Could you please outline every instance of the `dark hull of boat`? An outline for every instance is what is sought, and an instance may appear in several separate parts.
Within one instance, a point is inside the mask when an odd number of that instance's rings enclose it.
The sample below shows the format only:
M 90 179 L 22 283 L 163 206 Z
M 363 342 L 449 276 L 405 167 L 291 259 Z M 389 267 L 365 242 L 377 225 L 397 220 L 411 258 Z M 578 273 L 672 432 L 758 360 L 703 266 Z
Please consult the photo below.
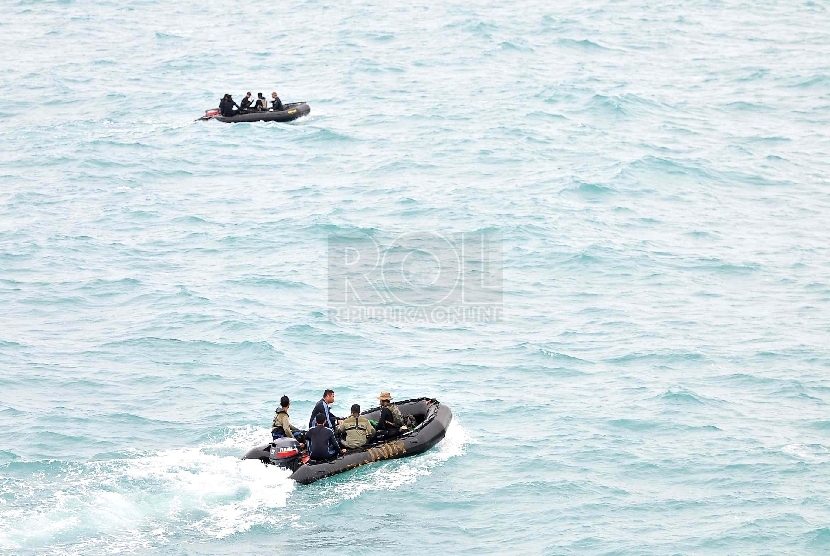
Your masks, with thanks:
M 252 112 L 229 117 L 219 116 L 214 116 L 212 119 L 227 123 L 254 122 L 264 121 L 265 122 L 289 122 L 310 114 L 310 107 L 305 103 L 294 103 L 286 105 L 284 111 Z
M 317 462 L 313 461 L 297 466 L 290 477 L 301 484 L 307 484 L 372 463 L 385 460 L 409 457 L 425 452 L 442 440 L 452 419 L 452 413 L 449 407 L 431 399 L 421 398 L 396 403 L 404 416 L 409 415 L 425 416 L 423 422 L 414 429 L 392 439 L 372 444 L 366 447 L 348 452 L 329 462 Z M 257 459 L 268 461 L 270 444 L 251 449 L 242 459 Z M 378 420 L 380 413 L 380 407 L 361 413 L 368 419 Z

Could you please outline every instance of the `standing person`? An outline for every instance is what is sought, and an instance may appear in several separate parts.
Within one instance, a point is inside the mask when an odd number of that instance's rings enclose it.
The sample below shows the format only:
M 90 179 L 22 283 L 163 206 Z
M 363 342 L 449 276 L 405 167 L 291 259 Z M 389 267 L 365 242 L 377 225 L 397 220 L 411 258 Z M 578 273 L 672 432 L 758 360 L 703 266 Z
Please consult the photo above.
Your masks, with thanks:
M 251 101 L 252 94 L 251 92 L 247 92 L 245 97 L 241 100 L 240 110 L 245 111 L 245 110 L 249 110 L 252 104 L 252 99 Z
M 255 107 L 257 111 L 268 111 L 268 103 L 263 95 L 264 94 L 260 92 L 256 101 Z
M 290 424 L 288 412 L 290 405 L 290 401 L 287 395 L 283 395 L 280 400 L 280 408 L 277 409 L 272 423 L 272 427 L 271 431 L 273 439 L 286 437 L 290 438 L 293 437 L 299 441 L 301 441 L 304 433 L 298 428 Z
M 275 111 L 281 111 L 285 110 L 284 106 L 279 97 L 278 96 L 276 91 L 271 93 L 272 101 L 272 109 Z
M 310 428 L 306 435 L 309 456 L 311 460 L 324 461 L 332 459 L 341 451 L 333 431 L 325 426 L 326 420 L 325 414 L 321 413 L 316 416 L 316 426 Z M 341 452 L 345 452 L 344 448 Z
M 337 430 L 340 434 L 345 433 L 346 437 L 342 445 L 347 448 L 352 449 L 361 447 L 365 445 L 368 437 L 374 434 L 375 430 L 370 421 L 360 415 L 360 405 L 354 403 L 351 407 L 351 415 L 345 419 L 338 425 Z
M 225 117 L 229 117 L 237 115 L 239 113 L 238 106 L 230 94 L 226 94 L 220 102 L 219 108 L 220 110 L 220 114 Z M 238 110 L 233 110 L 235 106 Z
M 334 391 L 330 389 L 326 389 L 323 394 L 323 398 L 316 404 L 311 414 L 311 417 L 309 421 L 309 428 L 313 427 L 316 418 L 318 414 L 323 414 L 326 427 L 333 431 L 341 418 L 332 414 L 329 407 L 334 403 L 335 397 Z

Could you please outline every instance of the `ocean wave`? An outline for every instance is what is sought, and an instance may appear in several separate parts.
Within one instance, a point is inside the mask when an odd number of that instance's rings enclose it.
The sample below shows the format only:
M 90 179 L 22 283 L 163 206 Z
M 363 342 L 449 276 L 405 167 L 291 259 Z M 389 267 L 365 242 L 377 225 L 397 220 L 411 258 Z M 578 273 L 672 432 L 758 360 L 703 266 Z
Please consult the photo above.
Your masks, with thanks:
M 568 48 L 575 48 L 580 50 L 589 52 L 594 51 L 609 51 L 614 50 L 598 43 L 587 39 L 579 39 L 561 38 L 556 41 L 558 45 Z
M 575 195 L 587 199 L 595 199 L 614 194 L 616 191 L 614 187 L 593 183 L 578 182 L 578 185 L 566 188 L 560 191 L 559 195 Z
M 675 405 L 684 406 L 682 405 L 703 406 L 712 404 L 715 405 L 723 405 L 722 402 L 716 399 L 704 396 L 690 389 L 681 387 L 671 388 L 656 397 L 671 406 Z
M 255 354 L 260 357 L 278 357 L 284 355 L 281 351 L 276 349 L 269 341 L 215 342 L 203 340 L 184 340 L 173 338 L 149 337 L 141 337 L 103 343 L 100 347 L 109 351 L 122 352 L 126 349 L 146 351 L 157 354 L 162 353 L 179 353 L 183 350 L 193 350 L 201 352 L 231 352 Z

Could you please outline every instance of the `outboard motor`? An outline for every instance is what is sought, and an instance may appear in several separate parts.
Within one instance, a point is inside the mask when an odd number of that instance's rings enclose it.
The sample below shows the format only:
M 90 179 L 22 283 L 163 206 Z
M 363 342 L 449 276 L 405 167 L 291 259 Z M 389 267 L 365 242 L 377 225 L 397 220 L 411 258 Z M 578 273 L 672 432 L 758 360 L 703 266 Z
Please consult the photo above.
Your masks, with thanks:
M 196 121 L 204 121 L 212 119 L 215 117 L 220 115 L 220 113 L 219 109 L 213 108 L 215 109 L 210 109 L 205 111 L 205 115 L 197 119 L 199 120 Z
M 277 439 L 270 444 L 269 462 L 295 471 L 302 463 L 300 453 L 299 443 L 293 438 L 284 438 Z

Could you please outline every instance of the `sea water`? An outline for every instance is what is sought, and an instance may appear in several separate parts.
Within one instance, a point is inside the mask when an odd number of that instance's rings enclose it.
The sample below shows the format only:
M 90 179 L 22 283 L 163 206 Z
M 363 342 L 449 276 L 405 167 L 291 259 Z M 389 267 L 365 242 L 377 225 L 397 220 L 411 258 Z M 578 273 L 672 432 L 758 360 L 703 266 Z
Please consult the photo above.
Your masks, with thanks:
M 221 3 L 144 0 L 12 0 L 2 3 L 0 35 L 0 552 L 11 554 L 702 554 L 826 554 L 830 548 L 830 182 L 830 6 L 825 2 L 522 1 Z M 327 274 L 329 237 L 348 234 L 390 237 L 402 232 L 453 234 L 482 232 L 498 235 L 503 280 L 500 318 L 430 323 L 378 318 L 353 323 L 330 318 Z M 431 395 L 451 407 L 455 416 L 444 440 L 422 457 L 378 463 L 308 486 L 297 486 L 279 469 L 239 459 L 249 447 L 265 442 L 280 395 L 291 396 L 291 420 L 302 427 L 324 388 L 335 388 L 337 415 L 356 402 L 370 408 L 384 389 L 398 399 Z M 194 122 L 228 92 L 239 102 L 246 91 L 310 103 L 311 116 L 289 124 Z

